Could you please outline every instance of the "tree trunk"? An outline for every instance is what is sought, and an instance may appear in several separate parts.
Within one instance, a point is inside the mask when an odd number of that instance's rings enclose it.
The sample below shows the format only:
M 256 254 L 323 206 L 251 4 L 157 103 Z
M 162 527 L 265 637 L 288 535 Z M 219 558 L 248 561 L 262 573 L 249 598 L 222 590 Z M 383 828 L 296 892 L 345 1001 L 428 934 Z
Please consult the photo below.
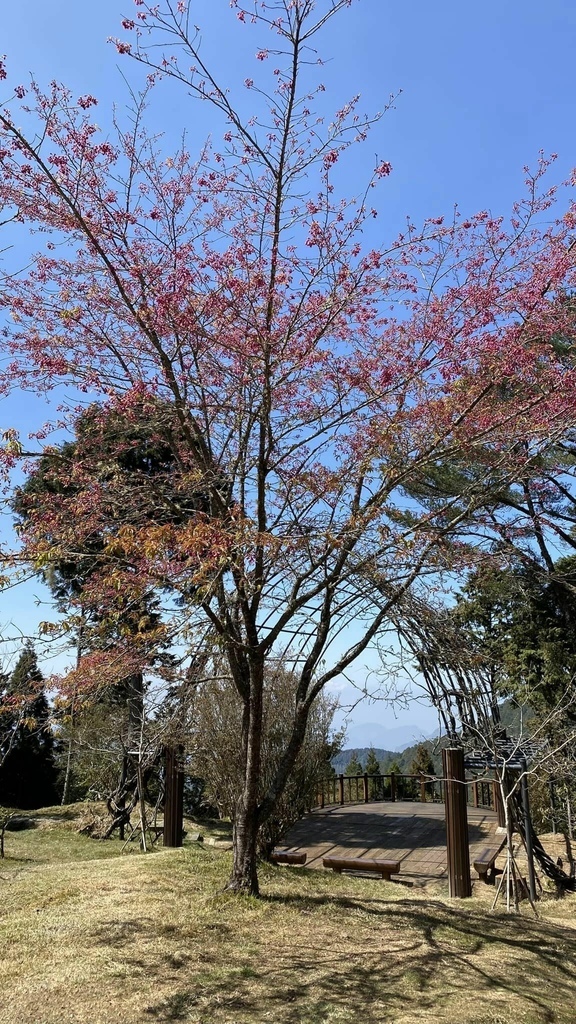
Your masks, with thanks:
M 140 758 L 141 736 L 144 709 L 143 702 L 144 689 L 143 684 L 143 676 L 141 672 L 128 677 L 124 682 L 126 689 L 127 724 L 126 737 L 126 745 L 122 762 L 121 775 L 114 800 L 117 808 L 121 816 L 119 826 L 120 839 L 125 840 L 125 826 L 127 822 L 121 813 L 126 807 L 126 802 L 131 803 L 133 794 L 138 792 L 137 774 Z
M 144 691 L 143 674 L 139 672 L 129 677 L 125 682 L 127 693 L 127 707 L 128 717 L 126 742 L 129 753 L 135 756 L 141 747 L 141 738 L 144 710 Z
M 233 866 L 227 889 L 239 893 L 255 896 L 259 895 L 259 885 L 257 871 L 257 842 L 259 823 L 257 806 L 249 811 L 242 809 L 237 813 L 233 828 Z
M 69 801 L 74 741 L 76 698 L 77 693 L 75 684 L 72 697 L 70 719 L 70 731 L 62 796 L 61 805 L 66 805 Z M 84 622 L 82 614 L 78 631 L 76 651 L 76 670 L 80 665 L 82 655 L 83 627 Z
M 257 840 L 260 821 L 258 800 L 260 779 L 262 733 L 264 664 L 260 661 L 251 667 L 249 695 L 244 707 L 243 726 L 243 747 L 245 771 L 243 792 L 236 809 L 233 828 L 233 867 L 227 888 L 235 892 L 252 895 L 259 895 L 257 871 Z
M 69 801 L 72 763 L 75 722 L 75 697 L 76 693 L 74 689 L 71 706 L 70 723 L 70 733 L 69 737 L 65 773 L 61 801 L 62 806 L 66 805 Z

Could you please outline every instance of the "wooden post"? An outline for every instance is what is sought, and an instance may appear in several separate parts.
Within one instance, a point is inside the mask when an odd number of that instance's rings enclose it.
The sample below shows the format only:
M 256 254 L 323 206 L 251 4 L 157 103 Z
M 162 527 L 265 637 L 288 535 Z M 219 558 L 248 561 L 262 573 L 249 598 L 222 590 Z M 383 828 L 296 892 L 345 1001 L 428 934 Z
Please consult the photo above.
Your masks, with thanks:
M 426 790 L 425 786 L 426 786 L 424 775 L 420 773 L 420 802 L 426 802 Z
M 369 802 L 369 791 L 368 774 L 365 772 L 363 776 L 364 792 L 364 802 L 367 803 Z
M 445 748 L 442 752 L 443 770 L 446 781 L 445 805 L 449 894 L 451 898 L 461 898 L 470 897 L 472 892 L 471 884 L 464 760 L 463 750 L 459 748 Z
M 184 778 L 182 761 L 184 750 L 182 744 L 175 747 L 165 747 L 165 784 L 163 845 L 167 847 L 181 847 L 183 839 L 182 835 L 183 827 L 183 800 Z
M 338 777 L 339 787 L 339 799 L 340 805 L 344 805 L 344 775 L 340 773 Z
M 492 782 L 492 788 L 494 808 L 497 812 L 498 826 L 502 828 L 506 828 L 506 819 L 505 810 L 502 798 L 500 783 L 498 779 L 497 779 Z
M 390 798 L 392 802 L 396 801 L 397 787 L 396 773 L 392 772 L 390 775 L 390 791 L 391 789 Z
M 324 809 L 325 805 L 324 783 L 322 781 L 321 786 L 321 790 L 320 805 L 321 809 Z
M 474 808 L 478 808 L 478 781 L 474 779 L 472 789 L 473 787 L 473 804 Z

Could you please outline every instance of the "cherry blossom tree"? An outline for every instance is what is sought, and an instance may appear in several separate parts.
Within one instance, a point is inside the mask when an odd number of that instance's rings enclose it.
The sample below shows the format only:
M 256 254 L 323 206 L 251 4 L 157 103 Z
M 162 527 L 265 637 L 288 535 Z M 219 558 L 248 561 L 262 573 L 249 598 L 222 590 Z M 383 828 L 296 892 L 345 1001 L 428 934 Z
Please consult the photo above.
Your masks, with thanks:
M 197 489 L 205 500 L 181 519 L 154 513 L 153 495 L 130 506 L 119 526 L 113 482 L 99 471 L 97 450 L 76 471 L 75 492 L 43 508 L 23 533 L 26 557 L 39 563 L 61 558 L 95 533 L 109 540 L 81 599 L 113 608 L 115 594 L 138 596 L 151 588 L 181 596 L 167 611 L 191 639 L 210 627 L 241 705 L 243 781 L 235 806 L 232 890 L 257 893 L 257 834 L 282 793 L 303 742 L 310 710 L 317 695 L 376 643 L 402 596 L 490 556 L 503 481 L 530 480 L 541 455 L 551 453 L 574 419 L 574 372 L 554 341 L 572 330 L 569 295 L 576 278 L 576 208 L 569 197 L 561 217 L 555 217 L 556 192 L 545 185 L 546 160 L 526 176 L 526 192 L 508 220 L 485 213 L 412 225 L 390 244 L 370 247 L 377 189 L 392 169 L 379 158 L 365 187 L 348 200 L 335 187 L 349 146 L 363 141 L 379 117 L 363 116 L 356 96 L 327 123 L 316 112 L 323 89 L 315 46 L 321 31 L 351 0 L 282 0 L 232 5 L 239 20 L 265 32 L 271 48 L 257 50 L 254 77 L 245 79 L 254 114 L 248 118 L 204 62 L 187 1 L 154 6 L 139 0 L 116 48 L 146 68 L 149 89 L 182 88 L 182 101 L 208 103 L 223 119 L 223 142 L 192 155 L 185 144 L 170 156 L 145 128 L 146 96 L 136 97 L 128 121 L 106 136 L 93 120 L 94 97 L 74 98 L 65 87 L 18 86 L 0 114 L 0 205 L 44 242 L 28 270 L 6 277 L 1 300 L 6 311 L 4 384 L 54 392 L 63 384 L 101 404 L 103 422 L 113 410 L 126 417 L 148 397 L 173 405 L 179 428 L 171 436 L 175 476 L 170 488 Z M 273 778 L 261 781 L 263 693 L 266 665 L 280 660 L 294 680 L 291 729 Z M 440 466 L 469 461 L 476 469 L 455 493 L 423 502 L 411 484 Z M 5 437 L 4 462 L 9 469 L 24 448 L 11 432 Z M 127 675 L 144 654 L 129 641 L 113 657 L 128 657 Z M 74 408 L 61 412 L 62 423 L 79 415 Z M 82 668 L 90 685 L 90 658 Z

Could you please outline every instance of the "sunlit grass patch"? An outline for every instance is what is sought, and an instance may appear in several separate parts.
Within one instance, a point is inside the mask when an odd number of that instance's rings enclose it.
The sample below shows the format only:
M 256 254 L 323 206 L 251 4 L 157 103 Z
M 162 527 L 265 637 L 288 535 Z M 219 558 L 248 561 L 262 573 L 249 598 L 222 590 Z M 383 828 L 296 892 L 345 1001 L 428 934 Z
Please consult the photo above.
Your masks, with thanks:
M 7 860 L 1 877 L 0 932 L 0 1024 L 98 1024 L 184 1021 L 190 1024 L 291 1024 L 409 1024 L 453 1021 L 462 1024 L 572 1024 L 576 987 L 575 898 L 541 904 L 542 919 L 536 920 L 527 909 L 519 919 L 489 913 L 484 891 L 468 901 L 448 901 L 438 891 L 408 890 L 395 884 L 305 869 L 290 869 L 261 865 L 262 899 L 239 898 L 223 891 L 231 863 L 230 853 L 202 844 L 137 856 L 118 856 L 117 847 L 73 834 L 69 819 L 44 830 L 14 834 L 29 842 L 29 860 Z M 89 860 L 85 847 L 99 851 Z

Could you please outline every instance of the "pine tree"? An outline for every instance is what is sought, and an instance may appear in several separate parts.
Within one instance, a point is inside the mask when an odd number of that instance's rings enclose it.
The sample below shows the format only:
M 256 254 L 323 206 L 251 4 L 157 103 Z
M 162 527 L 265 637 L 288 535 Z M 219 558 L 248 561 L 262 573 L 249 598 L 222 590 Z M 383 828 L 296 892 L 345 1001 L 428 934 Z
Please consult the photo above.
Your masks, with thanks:
M 3 715 L 0 743 L 0 805 L 28 809 L 54 804 L 57 799 L 54 753 L 54 739 L 49 723 L 49 706 L 42 685 L 43 677 L 38 667 L 36 653 L 31 645 L 25 645 L 11 676 L 3 683 L 3 696 L 12 700 L 14 710 L 8 715 Z
M 369 791 L 370 799 L 375 800 L 383 798 L 383 780 L 379 777 L 381 774 L 381 767 L 373 746 L 370 746 L 367 757 L 365 771 L 371 777 L 369 781 Z
M 409 774 L 417 776 L 422 775 L 435 775 L 433 762 L 429 745 L 423 742 L 417 745 L 414 756 L 410 765 Z M 414 799 L 420 799 L 420 783 L 418 779 L 412 779 L 411 784 L 412 794 Z
M 356 751 L 353 751 L 349 762 L 346 768 L 345 774 L 348 776 L 355 776 L 363 774 L 363 768 L 357 757 Z
M 394 775 L 396 776 L 397 796 L 401 800 L 404 795 L 404 788 L 406 784 L 406 780 L 402 778 L 403 773 L 403 769 L 396 757 L 386 767 L 386 774 Z
M 409 774 L 420 775 L 418 774 L 434 775 L 434 766 L 431 754 L 430 747 L 427 743 L 423 742 L 417 745 L 415 753 L 409 769 Z

